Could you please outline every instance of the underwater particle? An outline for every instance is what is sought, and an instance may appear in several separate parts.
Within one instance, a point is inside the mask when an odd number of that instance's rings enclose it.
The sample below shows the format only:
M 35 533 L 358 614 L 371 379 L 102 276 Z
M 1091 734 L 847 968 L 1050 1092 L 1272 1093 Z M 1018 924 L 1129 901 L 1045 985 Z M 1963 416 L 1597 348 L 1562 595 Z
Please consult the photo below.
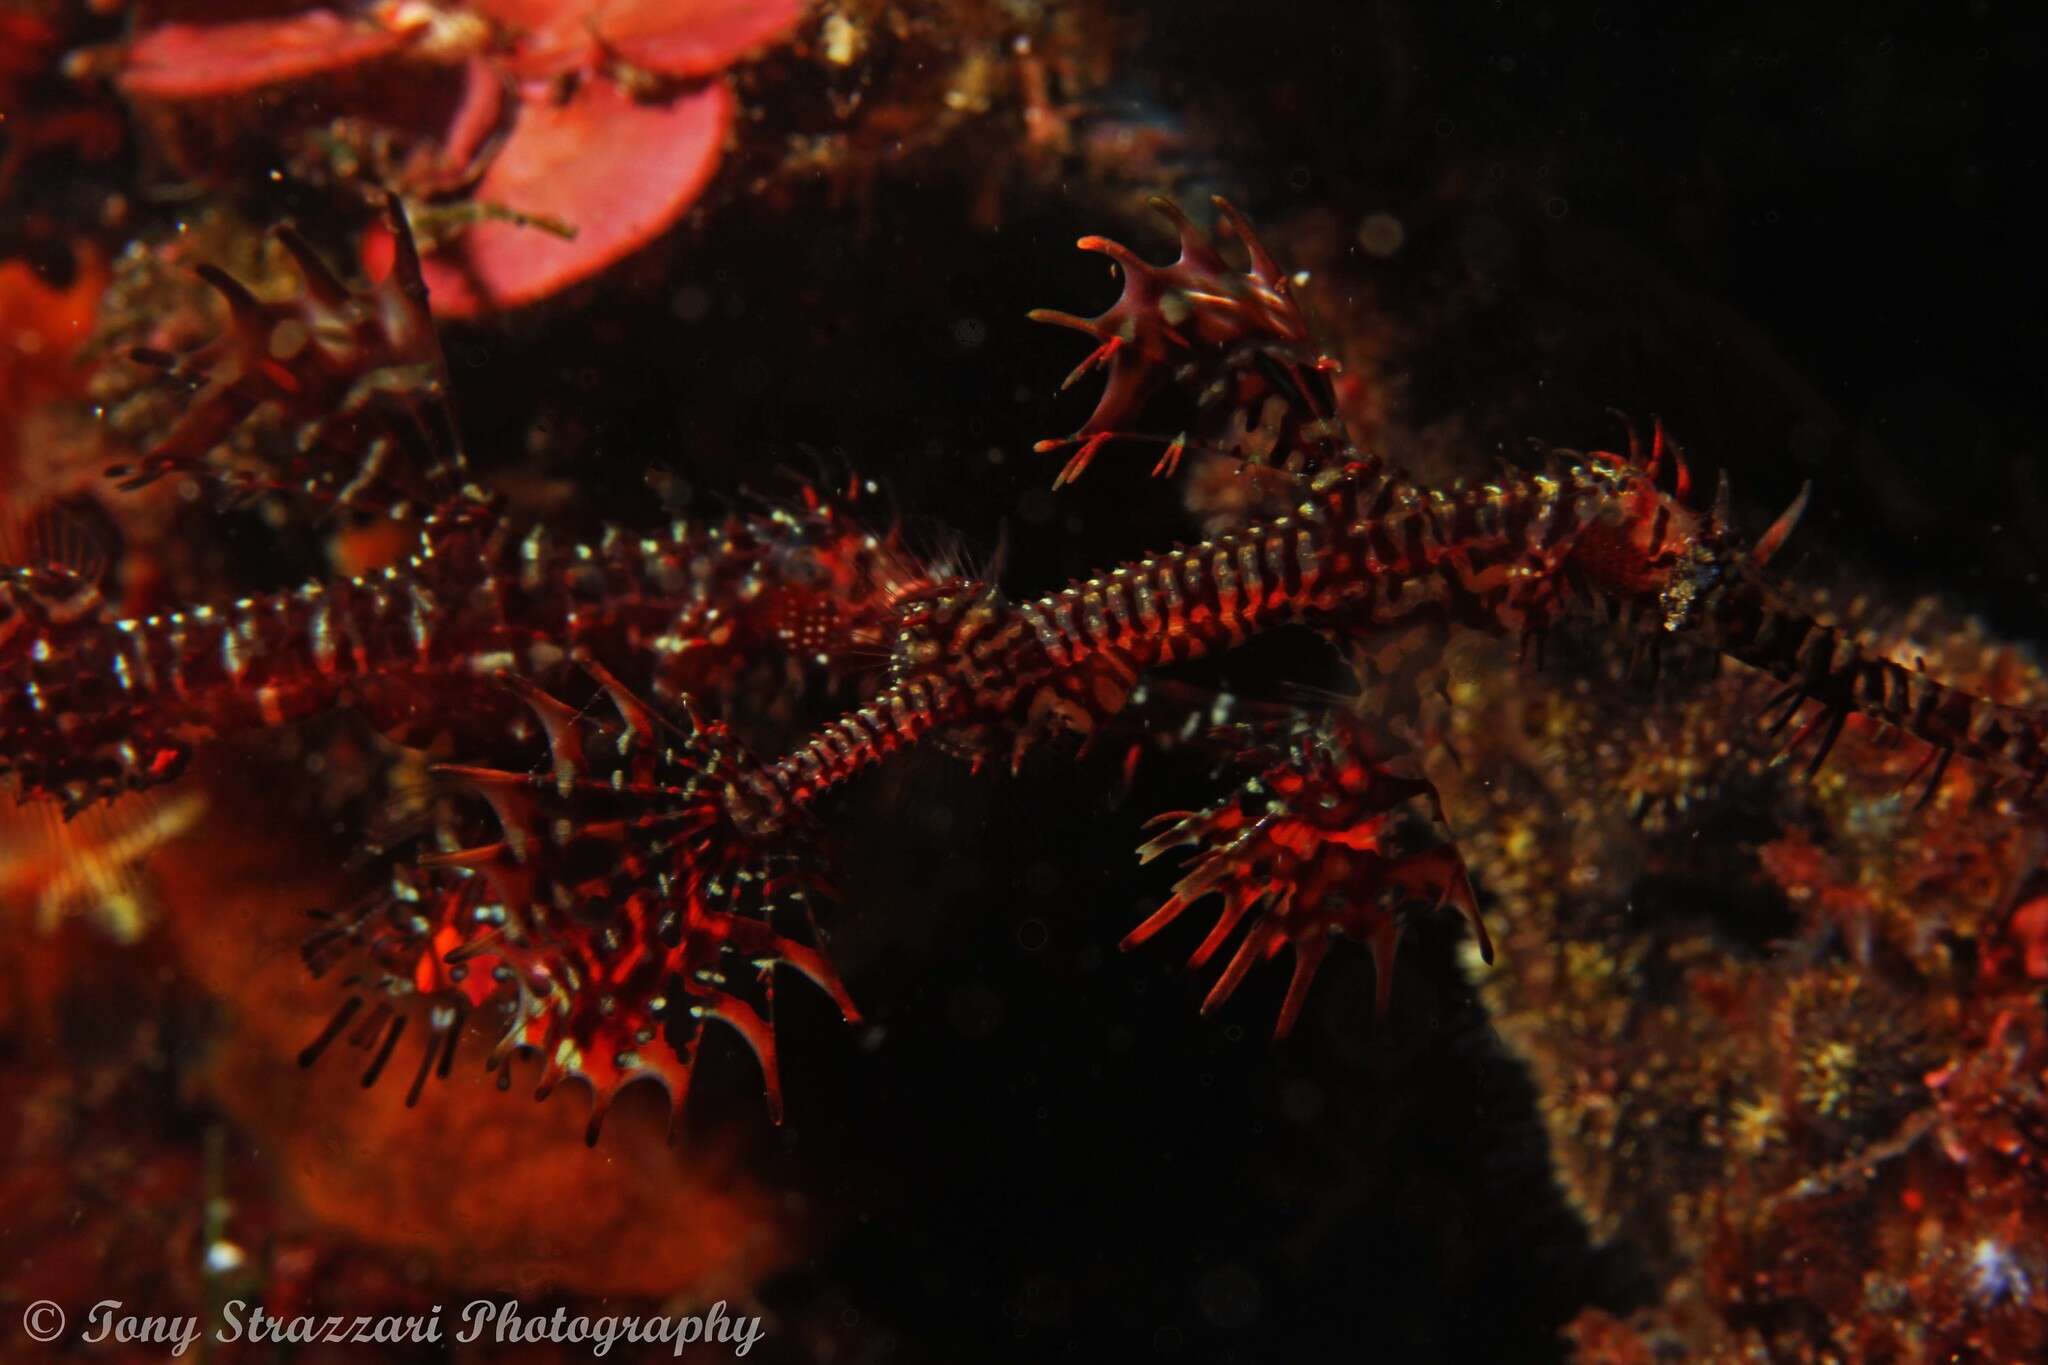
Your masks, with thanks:
M 865 37 L 859 28 L 843 14 L 835 11 L 826 17 L 821 29 L 821 47 L 826 60 L 833 65 L 848 66 L 858 59 L 865 44 Z
M 1383 259 L 1391 257 L 1400 250 L 1405 240 L 1405 227 L 1398 218 L 1386 211 L 1376 211 L 1365 218 L 1358 231 L 1357 238 L 1362 249 L 1372 256 Z
M 1749 1101 L 1736 1101 L 1731 1107 L 1732 1118 L 1728 1127 L 1729 1137 L 1734 1150 L 1745 1158 L 1754 1158 L 1773 1145 L 1783 1141 L 1783 1113 L 1776 1100 L 1768 1095 Z
M 1976 1243 L 1970 1257 L 1973 1293 L 1988 1306 L 2024 1300 L 2031 1294 L 2030 1279 L 2008 1245 L 1986 1236 Z
M 1295 1077 L 1284 1083 L 1280 1096 L 1281 1112 L 1291 1122 L 1305 1126 L 1312 1124 L 1322 1115 L 1327 1106 L 1327 1095 L 1323 1087 L 1308 1077 Z
M 710 314 L 712 306 L 711 294 L 695 283 L 682 285 L 675 293 L 671 302 L 671 314 L 683 323 L 699 323 Z
M 203 1265 L 209 1274 L 219 1276 L 231 1274 L 243 1268 L 247 1260 L 246 1252 L 232 1241 L 221 1239 L 208 1244 Z

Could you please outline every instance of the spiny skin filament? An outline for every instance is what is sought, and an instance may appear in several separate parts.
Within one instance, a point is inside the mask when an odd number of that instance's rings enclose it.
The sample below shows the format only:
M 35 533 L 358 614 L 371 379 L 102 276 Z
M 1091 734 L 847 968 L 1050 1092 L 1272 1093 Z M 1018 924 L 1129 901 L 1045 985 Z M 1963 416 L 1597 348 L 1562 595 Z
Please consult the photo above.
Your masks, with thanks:
M 1252 924 L 1201 1006 L 1211 1014 L 1230 997 L 1253 966 L 1291 946 L 1294 969 L 1275 1029 L 1276 1040 L 1291 1032 L 1333 935 L 1367 943 L 1376 967 L 1376 1009 L 1384 1015 L 1391 997 L 1392 971 L 1406 904 L 1455 905 L 1464 913 L 1487 963 L 1494 957 L 1463 862 L 1436 818 L 1443 842 L 1402 851 L 1402 842 L 1419 822 L 1411 810 L 1419 801 L 1435 808 L 1435 789 L 1425 776 L 1401 776 L 1380 756 L 1357 720 L 1338 711 L 1289 735 L 1280 755 L 1222 803 L 1199 812 L 1177 811 L 1154 816 L 1151 826 L 1166 826 L 1138 850 L 1143 863 L 1181 847 L 1196 849 L 1167 903 L 1123 940 L 1124 949 L 1141 945 L 1211 894 L 1223 900 L 1217 922 L 1189 959 L 1191 968 L 1205 966 L 1248 916 Z
M 1040 453 L 1075 449 L 1055 481 L 1056 488 L 1078 479 L 1106 443 L 1132 434 L 1127 427 L 1154 394 L 1172 383 L 1191 395 L 1196 409 L 1189 429 L 1169 444 L 1152 472 L 1170 476 L 1190 447 L 1213 451 L 1246 463 L 1272 462 L 1294 473 L 1312 472 L 1329 446 L 1344 442 L 1328 380 L 1338 363 L 1315 349 L 1288 279 L 1235 209 L 1218 197 L 1219 225 L 1242 243 L 1250 257 L 1250 270 L 1238 273 L 1223 260 L 1215 242 L 1170 201 L 1155 197 L 1150 205 L 1177 230 L 1181 256 L 1170 265 L 1153 266 L 1116 241 L 1093 235 L 1079 239 L 1079 248 L 1107 256 L 1122 270 L 1124 285 L 1120 299 L 1093 319 L 1041 308 L 1031 319 L 1080 331 L 1099 343 L 1060 386 L 1069 388 L 1095 369 L 1106 371 L 1105 387 L 1092 414 L 1071 437 L 1037 442 Z
M 643 1080 L 658 1083 L 669 1097 L 672 1127 L 687 1095 L 705 1026 L 715 1021 L 735 1032 L 759 1060 L 771 1117 L 780 1122 L 782 1101 L 773 1022 L 774 969 L 789 966 L 829 995 L 850 1023 L 859 1013 L 823 954 L 777 929 L 778 919 L 810 922 L 809 891 L 791 824 L 734 823 L 736 782 L 750 762 L 721 724 L 657 712 L 596 663 L 585 663 L 618 717 L 600 724 L 530 683 L 510 681 L 548 737 L 548 762 L 530 772 L 441 764 L 432 771 L 450 799 L 424 850 L 400 858 L 388 891 L 337 915 L 305 947 L 316 974 L 349 957 L 359 961 L 347 984 L 384 997 L 348 1037 L 373 1053 L 363 1084 L 374 1084 L 413 1011 L 393 1008 L 393 1000 L 422 1002 L 430 1030 L 407 1101 L 416 1102 L 430 1071 L 446 1075 L 463 1022 L 476 1014 L 492 1020 L 497 1036 L 488 1064 L 501 1069 L 515 1053 L 536 1055 L 544 1064 L 535 1097 L 544 1099 L 563 1079 L 580 1079 L 593 1091 L 590 1143 L 620 1091 Z M 354 993 L 301 1058 L 308 1065 L 353 1022 L 363 998 Z

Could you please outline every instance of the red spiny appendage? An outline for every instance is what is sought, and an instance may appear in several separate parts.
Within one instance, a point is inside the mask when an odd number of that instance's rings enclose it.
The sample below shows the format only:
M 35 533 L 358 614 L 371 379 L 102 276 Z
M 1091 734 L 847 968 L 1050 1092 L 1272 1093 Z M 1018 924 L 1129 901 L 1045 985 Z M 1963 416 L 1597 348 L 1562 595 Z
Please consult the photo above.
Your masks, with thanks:
M 1327 380 L 1337 364 L 1315 350 L 1287 278 L 1231 204 L 1216 199 L 1222 229 L 1239 238 L 1249 257 L 1249 270 L 1239 271 L 1223 259 L 1213 239 L 1164 198 L 1151 203 L 1179 232 L 1181 255 L 1172 265 L 1152 265 L 1119 243 L 1095 235 L 1079 239 L 1079 248 L 1109 256 L 1123 270 L 1123 292 L 1111 307 L 1091 319 L 1044 308 L 1029 315 L 1035 320 L 1080 330 L 1096 341 L 1096 347 L 1065 380 L 1063 390 L 1097 368 L 1107 371 L 1106 385 L 1091 416 L 1072 436 L 1037 443 L 1042 453 L 1076 447 L 1054 486 L 1075 481 L 1107 441 L 1133 434 L 1129 427 L 1152 396 L 1172 381 L 1194 397 L 1198 411 L 1186 434 L 1166 443 L 1153 473 L 1172 474 L 1189 446 L 1218 450 L 1248 462 L 1280 464 L 1298 471 L 1330 462 L 1348 444 L 1336 415 Z
M 562 544 L 538 530 L 520 540 L 506 535 L 486 503 L 424 517 L 413 554 L 377 573 L 128 620 L 116 619 L 78 570 L 42 557 L 0 579 L 0 770 L 18 775 L 20 796 L 58 798 L 70 809 L 169 779 L 195 745 L 300 719 L 349 703 L 394 738 L 424 724 L 476 743 L 493 739 L 507 720 L 494 675 L 513 673 L 553 681 L 578 649 L 654 685 L 660 696 L 696 695 L 718 710 L 733 703 L 753 666 L 777 658 L 799 676 L 815 666 L 837 676 L 880 653 L 890 631 L 892 604 L 916 569 L 887 536 L 868 532 L 843 506 L 812 495 L 793 507 L 706 523 L 679 522 L 651 536 L 612 532 L 596 543 Z
M 590 666 L 617 720 L 601 724 L 531 684 L 515 683 L 548 739 L 548 759 L 538 770 L 518 772 L 454 765 L 434 769 L 450 798 L 432 850 L 411 856 L 386 893 L 342 915 L 307 944 L 308 962 L 320 972 L 353 955 L 362 963 L 347 982 L 388 997 L 348 1036 L 373 1052 L 366 1085 L 383 1069 L 410 1012 L 391 1005 L 416 1000 L 428 1009 L 431 1032 L 409 1098 L 415 1099 L 431 1069 L 447 1070 L 462 1019 L 479 1012 L 491 1019 L 494 1068 L 518 1052 L 542 1059 L 541 1098 L 567 1077 L 582 1079 L 595 1095 L 589 1140 L 622 1088 L 644 1080 L 659 1082 L 680 1110 L 708 1023 L 718 1021 L 737 1033 L 761 1064 L 771 1116 L 783 1112 L 773 1022 L 773 975 L 778 966 L 791 967 L 829 994 L 850 1022 L 858 1014 L 835 972 L 817 948 L 787 936 L 776 920 L 796 919 L 816 937 L 787 808 L 765 809 L 749 797 L 754 764 L 719 724 L 660 714 L 597 665 Z M 301 1059 L 309 1063 L 356 1019 L 361 998 L 353 998 Z
M 193 392 L 182 419 L 133 464 L 108 471 L 128 490 L 173 473 L 206 473 L 210 458 L 251 416 L 268 411 L 291 436 L 283 449 L 264 453 L 277 462 L 267 486 L 301 489 L 342 505 L 372 501 L 366 494 L 376 485 L 379 505 L 410 499 L 437 505 L 456 491 L 462 463 L 459 440 L 447 411 L 446 375 L 409 229 L 394 199 L 387 213 L 401 244 L 399 268 L 381 285 L 353 291 L 297 231 L 286 225 L 272 230 L 297 267 L 303 288 L 285 299 L 264 300 L 215 264 L 200 265 L 197 272 L 227 303 L 227 328 L 213 341 L 178 355 L 142 346 L 130 354 Z
M 1274 1036 L 1288 1034 L 1334 935 L 1366 942 L 1376 963 L 1376 1008 L 1386 1010 L 1405 905 L 1454 903 L 1466 914 L 1486 960 L 1493 956 L 1462 861 L 1449 843 L 1404 850 L 1413 826 L 1426 823 L 1409 808 L 1423 797 L 1434 809 L 1434 788 L 1426 778 L 1398 776 L 1372 751 L 1361 725 L 1335 717 L 1295 737 L 1284 756 L 1221 804 L 1200 812 L 1171 812 L 1154 819 L 1167 827 L 1138 851 L 1146 863 L 1182 845 L 1197 850 L 1168 902 L 1123 940 L 1127 949 L 1149 940 L 1194 904 L 1213 894 L 1223 901 L 1217 923 L 1195 951 L 1190 966 L 1204 966 L 1249 916 L 1251 925 L 1202 1006 L 1205 1014 L 1220 1008 L 1256 964 L 1291 946 L 1295 963 Z

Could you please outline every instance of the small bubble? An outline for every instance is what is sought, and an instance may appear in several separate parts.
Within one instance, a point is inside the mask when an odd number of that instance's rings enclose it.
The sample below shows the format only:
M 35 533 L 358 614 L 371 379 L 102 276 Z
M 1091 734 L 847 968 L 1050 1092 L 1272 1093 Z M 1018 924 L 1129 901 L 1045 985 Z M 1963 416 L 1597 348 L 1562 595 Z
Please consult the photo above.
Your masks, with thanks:
M 1045 921 L 1036 917 L 1030 917 L 1021 922 L 1016 931 L 1017 942 L 1025 951 L 1035 953 L 1043 950 L 1049 942 L 1049 929 Z
M 1224 1329 L 1240 1329 L 1252 1325 L 1258 1318 L 1262 1305 L 1262 1294 L 1256 1277 L 1242 1265 L 1227 1264 L 1210 1268 L 1197 1280 L 1196 1299 L 1203 1315 L 1213 1326 Z
M 956 989 L 948 1003 L 948 1017 L 959 1034 L 972 1040 L 984 1039 L 992 1035 L 1000 1025 L 1003 1009 L 999 997 L 986 985 L 975 983 Z
M 1017 503 L 1017 515 L 1028 525 L 1041 526 L 1049 524 L 1057 514 L 1057 502 L 1050 493 L 1042 489 L 1029 489 L 1020 496 Z
M 1562 196 L 1552 196 L 1546 201 L 1545 212 L 1552 220 L 1560 220 L 1567 216 L 1570 208 L 1567 199 Z
M 1377 211 L 1367 216 L 1359 228 L 1357 236 L 1361 248 L 1373 257 L 1385 258 L 1395 255 L 1403 245 L 1406 231 L 1399 219 L 1386 211 Z
M 1315 1121 L 1323 1112 L 1326 1102 L 1325 1091 L 1315 1082 L 1301 1077 L 1287 1081 L 1282 1087 L 1280 1099 L 1282 1113 L 1290 1121 L 1303 1126 Z
M 676 291 L 671 300 L 671 312 L 678 320 L 688 323 L 699 322 L 709 315 L 712 305 L 711 295 L 696 284 L 683 285 Z

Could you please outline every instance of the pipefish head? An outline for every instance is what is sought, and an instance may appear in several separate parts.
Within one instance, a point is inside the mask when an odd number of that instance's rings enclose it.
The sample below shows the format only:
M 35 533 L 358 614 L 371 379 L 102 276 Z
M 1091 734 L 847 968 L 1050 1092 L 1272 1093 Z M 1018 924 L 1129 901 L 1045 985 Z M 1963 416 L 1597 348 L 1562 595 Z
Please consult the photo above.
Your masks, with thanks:
M 1689 482 L 1681 462 L 1677 487 L 1668 493 L 1655 482 L 1655 455 L 1647 464 L 1608 456 L 1584 468 L 1581 479 L 1596 492 L 1594 515 L 1572 548 L 1571 561 L 1598 592 L 1649 606 L 1664 631 L 1678 634 L 1700 624 L 1714 598 L 1734 582 L 1761 582 L 1764 568 L 1788 538 L 1803 512 L 1810 494 L 1809 484 L 1754 543 L 1745 543 L 1733 526 L 1730 483 L 1724 468 L 1711 504 L 1702 510 L 1688 505 Z
M 1736 579 L 1754 579 L 1787 538 L 1807 504 L 1806 489 L 1754 544 L 1745 545 L 1732 529 L 1730 484 L 1724 468 L 1710 506 L 1694 505 L 1691 474 L 1682 447 L 1656 423 L 1647 449 L 1631 427 L 1627 453 L 1594 452 L 1569 467 L 1565 483 L 1583 501 L 1565 563 L 1599 596 L 1636 605 L 1670 633 L 1696 627 L 1723 586 Z M 1668 491 L 1659 477 L 1668 462 L 1673 472 Z
M 1658 600 L 1671 590 L 1683 594 L 1685 584 L 1712 577 L 1722 554 L 1719 517 L 1690 507 L 1681 494 L 1661 489 L 1650 470 L 1613 456 L 1598 453 L 1570 470 L 1566 482 L 1578 504 L 1578 524 L 1564 562 L 1600 597 L 1622 601 Z
M 1745 544 L 1732 526 L 1730 484 L 1724 468 L 1712 506 L 1672 566 L 1659 600 L 1665 630 L 1676 632 L 1698 624 L 1709 601 L 1739 583 L 1755 589 L 1769 589 L 1766 567 L 1789 538 L 1808 505 L 1812 487 L 1809 481 L 1756 541 Z

